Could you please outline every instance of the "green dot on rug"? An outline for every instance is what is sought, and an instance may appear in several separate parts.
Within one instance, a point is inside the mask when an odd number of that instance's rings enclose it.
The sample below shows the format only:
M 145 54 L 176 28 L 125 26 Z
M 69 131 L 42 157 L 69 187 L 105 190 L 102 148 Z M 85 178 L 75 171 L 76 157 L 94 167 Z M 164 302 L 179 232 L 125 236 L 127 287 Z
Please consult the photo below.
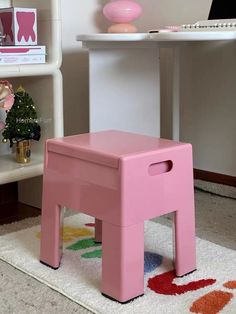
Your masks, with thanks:
M 92 247 L 96 247 L 101 245 L 100 243 L 96 243 L 94 242 L 94 238 L 88 238 L 86 239 L 80 240 L 73 244 L 67 247 L 68 250 L 73 250 L 75 251 L 84 249 Z
M 98 250 L 93 250 L 95 251 L 85 253 L 81 255 L 81 257 L 89 259 L 90 258 L 101 258 L 102 256 L 102 250 L 100 249 Z

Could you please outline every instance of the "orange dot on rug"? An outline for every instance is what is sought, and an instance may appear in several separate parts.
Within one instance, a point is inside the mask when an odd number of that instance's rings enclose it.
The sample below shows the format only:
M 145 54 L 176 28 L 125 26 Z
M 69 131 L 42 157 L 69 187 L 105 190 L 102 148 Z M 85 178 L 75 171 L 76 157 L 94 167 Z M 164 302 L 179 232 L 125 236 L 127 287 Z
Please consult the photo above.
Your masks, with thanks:
M 226 282 L 223 286 L 229 289 L 236 289 L 236 281 L 230 281 Z
M 194 313 L 209 314 L 216 314 L 224 308 L 229 302 L 233 296 L 233 294 L 228 292 L 218 291 L 213 291 L 203 296 L 193 303 L 190 309 L 190 311 Z

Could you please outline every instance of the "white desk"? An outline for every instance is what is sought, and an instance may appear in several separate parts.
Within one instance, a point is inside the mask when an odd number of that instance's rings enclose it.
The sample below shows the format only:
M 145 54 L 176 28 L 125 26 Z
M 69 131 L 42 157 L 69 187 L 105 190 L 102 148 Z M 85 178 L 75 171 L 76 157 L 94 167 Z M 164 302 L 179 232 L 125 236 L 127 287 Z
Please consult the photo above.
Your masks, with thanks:
M 99 34 L 81 35 L 77 36 L 77 40 L 83 42 L 83 47 L 89 49 L 90 71 L 90 131 L 97 131 L 107 129 L 117 129 L 157 136 L 160 136 L 160 76 L 159 49 L 163 47 L 168 47 L 174 50 L 173 88 L 172 113 L 172 138 L 178 140 L 179 136 L 179 113 L 180 109 L 179 98 L 180 47 L 184 44 L 194 41 L 221 41 L 236 40 L 236 32 L 231 31 L 227 32 L 210 32 L 186 32 L 149 34 L 145 33 L 129 34 Z

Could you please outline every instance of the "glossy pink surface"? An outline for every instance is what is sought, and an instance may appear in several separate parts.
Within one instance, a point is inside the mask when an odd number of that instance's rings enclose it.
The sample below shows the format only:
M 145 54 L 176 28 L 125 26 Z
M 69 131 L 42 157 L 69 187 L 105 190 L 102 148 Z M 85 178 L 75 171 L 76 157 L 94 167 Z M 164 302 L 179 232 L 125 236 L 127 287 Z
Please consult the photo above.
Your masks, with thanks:
M 143 276 L 144 250 L 143 221 L 172 212 L 175 212 L 175 264 L 177 276 L 181 276 L 190 272 L 196 268 L 195 244 L 195 223 L 193 181 L 192 150 L 191 145 L 152 137 L 117 131 L 105 131 L 66 137 L 59 139 L 48 140 L 46 144 L 43 189 L 42 228 L 40 260 L 53 267 L 59 267 L 61 254 L 60 206 L 66 206 L 75 210 L 83 212 L 96 218 L 96 230 L 95 235 L 98 242 L 102 238 L 103 245 L 102 268 L 102 292 L 107 295 L 121 302 L 127 301 L 142 294 L 144 289 Z
M 117 23 L 128 23 L 138 18 L 142 13 L 142 9 L 141 5 L 134 1 L 130 0 L 114 0 L 116 1 L 111 1 L 107 4 L 105 6 L 103 9 L 103 13 L 106 18 L 111 21 Z

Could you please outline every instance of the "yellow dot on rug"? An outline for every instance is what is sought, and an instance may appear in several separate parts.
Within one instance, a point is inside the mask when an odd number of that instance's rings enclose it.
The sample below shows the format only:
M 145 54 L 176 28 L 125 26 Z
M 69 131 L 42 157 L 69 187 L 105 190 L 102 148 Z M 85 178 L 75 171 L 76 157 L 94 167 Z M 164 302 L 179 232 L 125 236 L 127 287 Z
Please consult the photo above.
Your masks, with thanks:
M 92 231 L 85 228 L 80 228 L 68 227 L 64 227 L 63 230 L 63 241 L 68 242 L 66 241 L 70 241 L 76 238 L 81 237 L 93 235 L 93 233 Z
M 69 242 L 79 237 L 89 236 L 93 235 L 93 233 L 92 231 L 87 229 L 88 228 L 76 228 L 67 226 L 63 228 L 63 241 L 65 242 Z M 41 234 L 41 232 L 37 232 L 36 235 L 37 238 L 40 238 Z

